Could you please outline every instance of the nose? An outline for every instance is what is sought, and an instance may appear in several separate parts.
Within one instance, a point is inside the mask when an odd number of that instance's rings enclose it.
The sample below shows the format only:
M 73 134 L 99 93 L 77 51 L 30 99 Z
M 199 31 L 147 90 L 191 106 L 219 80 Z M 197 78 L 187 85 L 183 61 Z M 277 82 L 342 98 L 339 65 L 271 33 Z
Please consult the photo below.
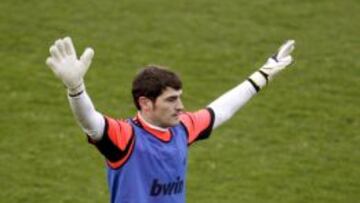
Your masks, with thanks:
M 176 110 L 179 111 L 183 111 L 184 110 L 184 106 L 181 100 L 179 99 L 177 103 Z

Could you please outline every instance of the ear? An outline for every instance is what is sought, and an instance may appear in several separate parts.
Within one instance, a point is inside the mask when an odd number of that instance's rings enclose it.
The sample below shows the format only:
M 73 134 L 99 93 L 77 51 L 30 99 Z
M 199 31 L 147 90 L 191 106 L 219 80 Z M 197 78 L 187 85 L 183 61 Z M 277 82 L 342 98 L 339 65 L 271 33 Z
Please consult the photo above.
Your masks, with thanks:
M 142 96 L 141 95 L 138 99 L 138 101 L 142 112 L 143 111 L 148 112 L 153 109 L 153 104 L 152 100 L 146 97 Z

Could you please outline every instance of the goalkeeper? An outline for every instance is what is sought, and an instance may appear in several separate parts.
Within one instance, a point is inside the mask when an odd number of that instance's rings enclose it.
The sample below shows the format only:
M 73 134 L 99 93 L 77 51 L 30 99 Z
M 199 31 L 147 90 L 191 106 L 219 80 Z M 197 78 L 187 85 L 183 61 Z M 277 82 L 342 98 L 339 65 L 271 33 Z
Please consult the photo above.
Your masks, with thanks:
M 185 183 L 187 167 L 187 155 L 188 147 L 199 140 L 208 138 L 212 130 L 216 128 L 232 117 L 235 113 L 271 80 L 277 74 L 292 62 L 291 52 L 294 48 L 294 41 L 290 40 L 283 44 L 275 55 L 269 58 L 266 63 L 246 80 L 215 100 L 206 107 L 195 112 L 186 112 L 181 99 L 182 89 L 182 82 L 176 74 L 166 69 L 154 65 L 145 67 L 134 78 L 132 86 L 132 94 L 135 106 L 138 110 L 137 114 L 131 119 L 115 119 L 102 114 L 96 110 L 86 91 L 83 79 L 91 63 L 94 53 L 93 49 L 87 48 L 79 59 L 70 37 L 57 40 L 50 48 L 50 55 L 46 63 L 67 88 L 69 104 L 75 117 L 80 126 L 87 136 L 90 143 L 94 145 L 106 159 L 108 176 L 107 176 L 111 203 L 185 203 Z

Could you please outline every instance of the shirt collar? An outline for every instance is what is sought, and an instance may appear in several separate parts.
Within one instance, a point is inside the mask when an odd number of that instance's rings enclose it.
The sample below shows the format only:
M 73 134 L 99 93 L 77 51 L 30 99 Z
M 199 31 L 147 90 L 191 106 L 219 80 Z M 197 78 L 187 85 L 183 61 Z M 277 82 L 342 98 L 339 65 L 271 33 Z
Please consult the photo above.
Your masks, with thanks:
M 158 138 L 159 139 L 163 141 L 170 141 L 171 137 L 171 135 L 170 128 L 164 128 L 156 126 L 152 124 L 151 124 L 145 120 L 142 116 L 140 112 L 138 112 L 136 118 L 143 128 L 151 134 Z

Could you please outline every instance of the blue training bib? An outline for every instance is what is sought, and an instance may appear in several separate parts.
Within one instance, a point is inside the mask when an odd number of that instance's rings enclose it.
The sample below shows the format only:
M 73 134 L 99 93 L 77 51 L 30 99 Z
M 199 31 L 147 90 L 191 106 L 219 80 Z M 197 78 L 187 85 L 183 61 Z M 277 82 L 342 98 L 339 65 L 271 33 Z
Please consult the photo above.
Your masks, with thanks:
M 185 203 L 185 184 L 187 164 L 187 134 L 183 125 L 179 124 L 171 128 L 171 139 L 167 142 L 162 141 L 139 126 L 131 121 L 130 123 L 134 129 L 135 143 L 134 148 L 130 157 L 124 165 L 117 169 L 108 168 L 108 180 L 111 196 L 111 203 Z

